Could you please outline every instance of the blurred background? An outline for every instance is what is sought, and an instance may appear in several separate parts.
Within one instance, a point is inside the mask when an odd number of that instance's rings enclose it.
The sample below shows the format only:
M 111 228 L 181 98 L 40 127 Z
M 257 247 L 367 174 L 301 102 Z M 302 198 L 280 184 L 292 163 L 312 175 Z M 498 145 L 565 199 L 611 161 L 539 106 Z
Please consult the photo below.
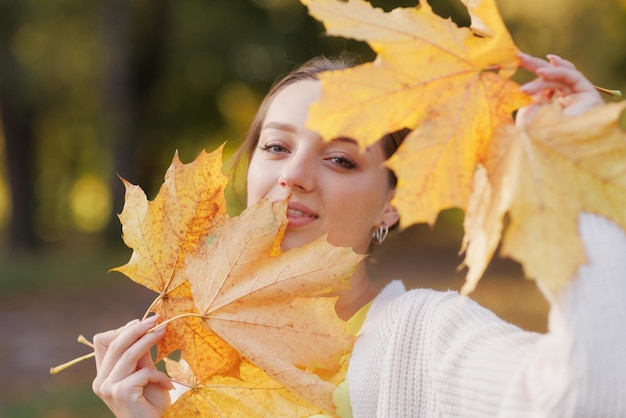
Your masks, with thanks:
M 227 155 L 240 143 L 263 95 L 277 77 L 315 54 L 333 55 L 347 49 L 362 54 L 364 62 L 373 59 L 372 51 L 363 43 L 324 36 L 322 27 L 297 0 L 57 0 L 51 3 L 35 0 L 0 0 L 0 330 L 0 417 L 89 417 L 111 416 L 90 389 L 95 369 L 92 359 L 52 377 L 47 369 L 91 350 L 76 342 L 76 336 L 113 328 L 142 315 L 155 295 L 117 273 L 106 273 L 111 268 L 125 263 L 131 254 L 120 238 L 119 214 L 123 204 L 123 190 L 118 175 L 141 187 L 153 199 L 176 149 L 184 163 L 192 161 L 204 148 L 210 152 L 225 141 Z M 520 50 L 535 55 L 555 53 L 572 60 L 596 85 L 626 91 L 626 0 L 527 0 L 523 2 L 499 1 L 500 10 Z M 418 225 L 394 236 L 372 256 L 370 268 L 382 284 L 390 277 L 404 278 L 409 286 L 459 289 L 464 275 L 456 271 L 463 213 L 452 210 L 443 213 L 434 228 Z M 545 331 L 546 304 L 515 263 L 496 259 L 473 297 L 508 320 L 530 330 Z M 437 12 L 467 26 L 469 18 L 456 0 L 430 1 Z M 380 0 L 371 3 L 386 9 L 415 6 L 418 1 Z

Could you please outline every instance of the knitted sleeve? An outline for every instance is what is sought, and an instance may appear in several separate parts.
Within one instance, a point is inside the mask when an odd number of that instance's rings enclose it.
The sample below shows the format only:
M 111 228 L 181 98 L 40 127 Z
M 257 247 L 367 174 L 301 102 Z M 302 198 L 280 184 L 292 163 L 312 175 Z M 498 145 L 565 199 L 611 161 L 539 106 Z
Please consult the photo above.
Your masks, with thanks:
M 589 262 L 580 268 L 569 286 L 552 297 L 548 333 L 544 335 L 527 332 L 507 323 L 469 299 L 461 302 L 456 292 L 437 292 L 430 290 L 413 290 L 391 300 L 384 306 L 373 306 L 353 351 L 348 373 L 351 403 L 355 417 L 608 417 L 626 416 L 626 256 L 626 234 L 618 226 L 596 215 L 582 214 L 580 220 L 580 229 Z

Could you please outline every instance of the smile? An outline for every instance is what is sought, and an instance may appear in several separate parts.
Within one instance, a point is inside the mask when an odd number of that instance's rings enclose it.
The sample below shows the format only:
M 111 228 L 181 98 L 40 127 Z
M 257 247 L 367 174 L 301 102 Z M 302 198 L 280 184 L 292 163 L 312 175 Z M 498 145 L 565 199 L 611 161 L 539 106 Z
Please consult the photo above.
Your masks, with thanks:
M 289 221 L 289 226 L 292 227 L 304 226 L 309 224 L 318 218 L 317 214 L 314 213 L 311 209 L 304 205 L 296 202 L 291 202 L 288 207 L 286 214 Z
M 287 217 L 301 217 L 312 218 L 316 218 L 317 216 L 303 212 L 303 211 L 296 209 L 288 209 L 287 212 Z

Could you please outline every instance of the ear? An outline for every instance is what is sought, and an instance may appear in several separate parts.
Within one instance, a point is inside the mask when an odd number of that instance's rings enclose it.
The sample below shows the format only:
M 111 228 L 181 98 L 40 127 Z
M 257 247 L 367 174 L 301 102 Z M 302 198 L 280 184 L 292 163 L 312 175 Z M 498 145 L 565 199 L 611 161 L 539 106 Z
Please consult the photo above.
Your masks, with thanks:
M 400 220 L 399 214 L 395 208 L 390 204 L 394 196 L 395 192 L 394 190 L 390 190 L 388 198 L 386 203 L 382 211 L 378 223 L 383 222 L 389 227 L 394 225 Z
M 383 212 L 381 219 L 381 221 L 385 223 L 388 227 L 390 227 L 396 224 L 399 220 L 399 215 L 395 208 L 388 203 L 386 208 Z

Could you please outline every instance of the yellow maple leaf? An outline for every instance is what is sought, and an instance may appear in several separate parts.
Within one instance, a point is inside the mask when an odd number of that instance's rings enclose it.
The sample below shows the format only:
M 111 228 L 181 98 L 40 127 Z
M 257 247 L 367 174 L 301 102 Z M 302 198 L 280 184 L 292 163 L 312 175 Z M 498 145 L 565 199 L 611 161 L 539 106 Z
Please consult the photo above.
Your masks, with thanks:
M 350 249 L 331 246 L 324 236 L 314 242 L 274 256 L 277 237 L 281 237 L 286 223 L 286 201 L 273 204 L 266 199 L 249 208 L 236 218 L 226 220 L 223 226 L 208 239 L 207 245 L 188 258 L 187 275 L 192 287 L 193 298 L 206 326 L 241 353 L 246 359 L 260 368 L 275 380 L 326 411 L 333 412 L 332 394 L 336 387 L 334 383 L 319 377 L 327 374 L 332 375 L 340 369 L 342 357 L 351 350 L 355 338 L 347 330 L 346 323 L 338 318 L 334 308 L 336 297 L 326 297 L 331 293 L 347 288 L 356 264 L 363 258 Z
M 307 417 L 316 413 L 320 410 L 310 403 L 294 395 L 283 386 L 272 379 L 259 368 L 245 361 L 241 364 L 240 379 L 230 377 L 216 376 L 199 385 L 184 364 L 168 361 L 167 370 L 171 375 L 182 377 L 191 388 L 164 412 L 164 417 L 189 417 L 193 416 L 214 417 L 234 416 L 250 418 L 281 417 Z
M 226 178 L 221 172 L 221 163 L 222 147 L 212 153 L 202 152 L 194 162 L 182 165 L 176 153 L 165 175 L 165 180 L 155 199 L 150 202 L 141 188 L 124 180 L 126 190 L 124 207 L 119 217 L 122 224 L 123 240 L 133 251 L 129 263 L 111 270 L 123 273 L 134 281 L 162 295 L 174 289 L 184 281 L 184 252 L 192 250 L 202 243 L 212 229 L 223 222 L 226 205 L 224 197 Z
M 466 251 L 465 263 L 469 268 L 463 293 L 470 293 L 484 272 L 503 234 L 501 254 L 521 262 L 527 277 L 539 280 L 553 291 L 564 286 L 586 260 L 578 231 L 579 213 L 583 211 L 599 214 L 611 219 L 626 229 L 626 132 L 620 121 L 626 111 L 626 102 L 600 105 L 579 116 L 565 116 L 558 105 L 544 105 L 526 127 L 506 126 L 495 136 L 484 164 L 477 172 L 473 196 L 465 221 L 464 247 Z M 506 214 L 510 219 L 505 230 L 503 222 Z
M 517 50 L 503 24 L 493 0 L 469 0 L 465 2 L 472 20 L 472 28 L 461 28 L 435 14 L 425 1 L 418 8 L 395 9 L 387 13 L 362 0 L 302 0 L 312 15 L 323 21 L 329 34 L 367 41 L 377 54 L 376 60 L 350 69 L 321 74 L 322 97 L 310 107 L 307 125 L 327 139 L 343 136 L 354 138 L 364 147 L 373 144 L 386 133 L 404 128 L 414 129 L 388 163 L 399 179 L 394 204 L 401 214 L 401 225 L 405 227 L 418 222 L 434 223 L 440 210 L 452 207 L 466 208 L 471 190 L 473 173 L 497 127 L 512 120 L 511 112 L 530 101 L 509 78 L 518 66 Z

